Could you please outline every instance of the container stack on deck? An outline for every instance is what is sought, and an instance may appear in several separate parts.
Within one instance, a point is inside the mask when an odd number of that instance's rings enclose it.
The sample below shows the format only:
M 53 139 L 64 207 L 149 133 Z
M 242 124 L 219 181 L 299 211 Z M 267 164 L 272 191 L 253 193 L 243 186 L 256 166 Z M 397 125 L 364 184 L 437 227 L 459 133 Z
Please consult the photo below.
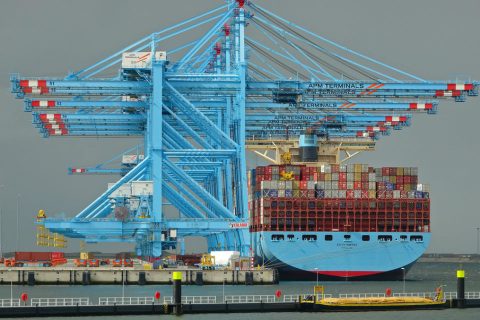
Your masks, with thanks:
M 380 231 L 386 230 L 425 231 L 429 230 L 429 189 L 428 185 L 418 183 L 418 169 L 411 167 L 390 167 L 374 168 L 364 164 L 350 164 L 348 165 L 324 165 L 317 167 L 310 167 L 303 165 L 274 165 L 259 167 L 251 171 L 249 184 L 250 188 L 250 206 L 252 231 L 277 229 L 296 230 L 309 229 L 334 231 L 345 230 Z M 337 221 L 337 225 L 324 222 L 330 218 Z M 357 226 L 350 224 L 350 219 L 353 223 L 358 222 Z M 321 227 L 317 224 L 321 220 Z
M 266 196 L 270 197 L 291 198 L 340 198 L 371 199 L 375 198 L 384 199 L 404 199 L 429 198 L 429 185 L 418 184 L 418 170 L 414 167 L 390 167 L 374 168 L 364 164 L 353 164 L 351 165 L 323 165 L 319 167 L 309 167 L 302 165 L 275 165 L 259 167 L 251 171 L 250 187 L 252 198 L 257 198 Z M 286 173 L 291 175 L 290 179 L 282 176 Z

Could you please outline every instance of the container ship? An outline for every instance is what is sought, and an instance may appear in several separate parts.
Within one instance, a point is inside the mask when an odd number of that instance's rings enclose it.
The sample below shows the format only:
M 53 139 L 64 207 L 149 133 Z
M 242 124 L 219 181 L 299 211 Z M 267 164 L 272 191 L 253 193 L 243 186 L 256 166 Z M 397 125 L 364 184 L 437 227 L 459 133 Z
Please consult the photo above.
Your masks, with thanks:
M 337 280 L 343 279 L 356 280 L 400 280 L 428 247 L 430 240 L 430 197 L 428 185 L 418 183 L 418 168 L 404 167 L 392 167 L 374 168 L 364 164 L 328 165 L 317 166 L 299 165 L 274 165 L 258 167 L 250 171 L 250 228 L 253 249 L 257 263 L 276 268 L 282 280 Z

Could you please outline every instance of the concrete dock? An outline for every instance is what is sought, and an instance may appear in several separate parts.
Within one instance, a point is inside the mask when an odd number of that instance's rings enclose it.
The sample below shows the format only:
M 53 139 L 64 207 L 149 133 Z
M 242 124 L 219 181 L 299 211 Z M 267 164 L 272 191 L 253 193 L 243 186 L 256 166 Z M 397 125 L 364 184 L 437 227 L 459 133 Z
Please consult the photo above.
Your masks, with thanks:
M 22 284 L 26 285 L 47 284 L 91 285 L 98 284 L 120 284 L 124 281 L 125 284 L 145 285 L 150 284 L 171 284 L 173 272 L 178 271 L 182 273 L 182 279 L 184 279 L 184 284 L 206 285 L 211 284 L 245 284 L 249 285 L 278 283 L 278 278 L 275 270 L 271 269 L 253 270 L 215 270 L 185 269 L 181 270 L 175 269 L 149 270 L 144 270 L 136 268 L 122 268 L 102 267 L 94 268 L 58 267 L 54 268 L 42 267 L 14 267 L 10 268 L 0 268 L 0 284 Z

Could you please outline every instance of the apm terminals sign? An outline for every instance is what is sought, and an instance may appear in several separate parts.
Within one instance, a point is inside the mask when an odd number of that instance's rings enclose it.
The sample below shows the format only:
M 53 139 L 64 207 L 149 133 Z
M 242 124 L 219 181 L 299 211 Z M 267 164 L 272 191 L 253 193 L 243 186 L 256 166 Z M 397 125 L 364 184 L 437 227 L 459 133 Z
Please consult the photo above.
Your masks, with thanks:
M 236 223 L 230 223 L 230 228 L 236 228 L 234 229 L 243 228 L 248 228 L 248 223 L 246 222 L 238 222 Z

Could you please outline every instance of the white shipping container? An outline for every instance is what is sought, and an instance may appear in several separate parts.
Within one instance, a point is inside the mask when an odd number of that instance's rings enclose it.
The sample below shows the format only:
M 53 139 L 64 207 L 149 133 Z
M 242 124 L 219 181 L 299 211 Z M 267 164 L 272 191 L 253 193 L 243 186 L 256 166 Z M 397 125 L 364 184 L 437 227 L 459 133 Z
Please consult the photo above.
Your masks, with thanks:
M 279 189 L 278 192 L 278 197 L 285 197 L 285 190 L 283 189 Z
M 350 189 L 354 189 L 354 183 L 352 182 L 347 182 L 347 189 L 352 190 Z
M 134 196 L 138 196 L 153 195 L 153 181 L 132 181 L 131 183 L 132 195 Z
M 346 198 L 346 190 L 339 190 L 338 193 L 339 196 L 337 197 L 342 198 Z
M 354 180 L 354 173 L 347 173 L 347 181 L 349 182 L 353 182 Z
M 307 184 L 307 189 L 310 190 L 314 190 L 315 188 L 315 183 L 317 182 L 313 181 L 308 181 Z
M 271 181 L 270 182 L 270 188 L 273 189 L 278 189 L 278 182 L 277 180 L 273 180 Z
M 151 52 L 124 52 L 122 55 L 122 69 L 146 69 L 151 68 Z M 166 51 L 156 51 L 155 54 L 155 59 L 158 61 L 166 61 Z
M 331 190 L 332 188 L 332 183 L 330 181 L 326 181 L 325 184 L 325 190 Z
M 270 182 L 272 181 L 261 181 L 261 188 L 262 190 L 269 189 L 270 189 Z
M 339 198 L 339 191 L 337 190 L 332 190 L 332 198 Z
M 285 181 L 279 181 L 278 184 L 278 189 L 283 189 L 283 191 L 286 187 L 286 185 Z
M 361 190 L 354 190 L 354 198 L 359 199 L 362 197 L 361 192 Z
M 317 189 L 325 189 L 325 181 L 318 181 L 317 184 Z
M 325 193 L 325 198 L 332 198 L 332 191 L 330 190 L 326 190 Z
M 333 180 L 331 184 L 333 190 L 334 189 L 340 189 L 338 188 L 339 186 L 338 182 L 333 182 Z
M 293 189 L 293 182 L 291 181 L 285 181 L 285 189 Z
M 376 181 L 376 177 L 375 173 L 369 173 L 368 178 L 371 183 L 373 181 L 374 182 Z
M 400 191 L 398 190 L 394 190 L 393 193 L 393 198 L 396 199 L 400 199 L 401 195 Z
M 340 165 L 339 168 L 339 172 L 346 173 L 347 171 L 347 166 L 345 165 Z
M 138 164 L 140 161 L 144 160 L 144 155 L 123 155 L 122 158 L 122 163 L 125 164 Z
M 338 181 L 339 179 L 339 174 L 337 173 L 332 173 L 331 180 L 334 181 Z
M 369 188 L 367 189 L 374 190 L 376 189 L 376 183 L 374 182 L 369 182 Z
M 124 197 L 130 197 L 132 193 L 131 191 L 131 187 L 130 183 L 126 183 L 121 186 L 110 195 L 109 198 Z M 108 185 L 108 189 L 111 189 L 115 183 L 109 183 Z
M 236 251 L 212 251 L 210 254 L 215 257 L 215 264 L 218 265 L 227 266 L 230 260 L 233 259 L 238 259 L 240 256 L 240 252 Z

